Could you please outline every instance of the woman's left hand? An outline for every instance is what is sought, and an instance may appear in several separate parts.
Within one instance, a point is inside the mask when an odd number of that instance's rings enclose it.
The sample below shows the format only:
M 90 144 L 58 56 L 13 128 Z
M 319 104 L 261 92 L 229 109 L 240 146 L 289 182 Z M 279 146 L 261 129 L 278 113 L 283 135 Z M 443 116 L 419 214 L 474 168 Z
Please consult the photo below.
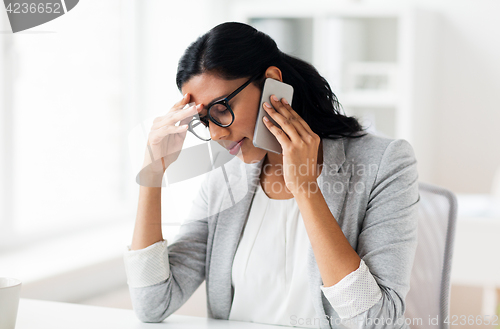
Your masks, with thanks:
M 282 127 L 283 131 L 264 116 L 264 123 L 277 139 L 281 145 L 283 152 L 283 173 L 286 186 L 295 197 L 298 193 L 306 192 L 312 187 L 311 184 L 317 184 L 316 180 L 319 175 L 319 168 L 317 164 L 318 151 L 321 139 L 318 135 L 313 132 L 309 126 L 292 108 L 283 97 L 280 102 L 275 95 L 271 95 L 271 102 L 274 109 L 267 107 L 265 102 L 263 107 L 272 119 Z

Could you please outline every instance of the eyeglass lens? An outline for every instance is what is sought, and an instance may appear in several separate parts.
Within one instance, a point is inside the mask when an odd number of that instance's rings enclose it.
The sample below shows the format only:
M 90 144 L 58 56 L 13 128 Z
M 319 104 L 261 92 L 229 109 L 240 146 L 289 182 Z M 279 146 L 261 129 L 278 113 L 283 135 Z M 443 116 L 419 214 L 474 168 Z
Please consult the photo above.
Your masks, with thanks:
M 224 105 L 222 104 L 215 104 L 209 108 L 209 115 L 217 122 L 222 125 L 226 125 L 230 124 L 232 120 L 232 116 L 229 109 Z
M 232 116 L 230 111 L 225 105 L 221 104 L 213 104 L 209 110 L 209 114 L 212 118 L 216 122 L 223 126 L 231 124 L 232 120 Z M 199 120 L 194 120 L 191 126 L 194 133 L 201 139 L 206 140 L 210 140 L 210 133 L 208 124 L 208 119 L 206 116 L 203 121 Z

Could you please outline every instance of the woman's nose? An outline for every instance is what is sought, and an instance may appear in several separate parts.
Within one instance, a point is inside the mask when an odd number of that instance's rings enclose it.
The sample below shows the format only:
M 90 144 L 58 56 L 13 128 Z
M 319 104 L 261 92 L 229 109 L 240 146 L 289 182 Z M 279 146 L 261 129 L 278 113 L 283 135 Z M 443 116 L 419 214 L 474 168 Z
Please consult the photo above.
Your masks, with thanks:
M 210 135 L 212 140 L 216 141 L 222 139 L 223 139 L 229 135 L 229 127 L 221 127 L 212 122 L 210 122 L 209 125 Z

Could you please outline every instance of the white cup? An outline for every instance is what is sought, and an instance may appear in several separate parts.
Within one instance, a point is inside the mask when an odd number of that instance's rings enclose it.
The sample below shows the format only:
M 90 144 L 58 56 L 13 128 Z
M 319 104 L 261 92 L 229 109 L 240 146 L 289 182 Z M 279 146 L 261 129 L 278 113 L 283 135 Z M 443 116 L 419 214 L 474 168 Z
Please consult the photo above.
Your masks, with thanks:
M 15 327 L 21 288 L 21 281 L 13 278 L 8 278 L 2 277 L 0 280 L 0 329 L 14 329 Z

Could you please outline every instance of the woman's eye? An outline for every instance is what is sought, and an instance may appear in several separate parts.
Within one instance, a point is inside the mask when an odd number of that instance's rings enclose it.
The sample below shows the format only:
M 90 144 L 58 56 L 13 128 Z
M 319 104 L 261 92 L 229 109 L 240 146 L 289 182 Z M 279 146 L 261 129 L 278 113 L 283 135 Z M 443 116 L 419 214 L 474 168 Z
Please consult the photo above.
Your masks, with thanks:
M 217 115 L 225 113 L 228 111 L 227 107 L 221 104 L 216 104 L 211 107 L 210 112 L 212 114 L 217 114 Z

